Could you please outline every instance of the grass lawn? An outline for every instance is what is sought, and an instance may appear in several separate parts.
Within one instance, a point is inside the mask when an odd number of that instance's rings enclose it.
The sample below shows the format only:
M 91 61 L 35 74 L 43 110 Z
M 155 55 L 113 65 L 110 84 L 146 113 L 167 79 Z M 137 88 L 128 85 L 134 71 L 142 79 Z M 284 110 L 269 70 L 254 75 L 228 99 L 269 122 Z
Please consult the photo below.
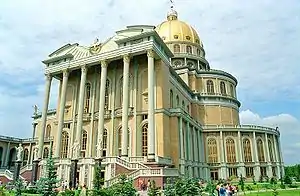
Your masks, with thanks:
M 297 190 L 281 190 L 283 191 L 279 190 L 279 192 L 278 190 L 279 196 L 300 196 L 300 191 L 299 189 Z M 245 195 L 247 196 L 273 196 L 273 194 L 270 190 L 270 192 L 263 192 L 249 193 Z

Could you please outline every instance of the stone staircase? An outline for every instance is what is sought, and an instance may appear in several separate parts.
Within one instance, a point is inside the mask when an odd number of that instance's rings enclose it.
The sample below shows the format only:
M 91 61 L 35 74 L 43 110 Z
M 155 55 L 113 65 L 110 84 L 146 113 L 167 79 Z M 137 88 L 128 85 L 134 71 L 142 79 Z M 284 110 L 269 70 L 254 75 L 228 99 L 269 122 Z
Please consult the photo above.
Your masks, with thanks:
M 14 176 L 13 172 L 9 171 L 11 170 L 6 169 L 1 171 L 0 172 L 0 176 L 5 177 L 8 181 L 12 181 Z M 20 174 L 19 177 L 21 180 L 25 180 Z

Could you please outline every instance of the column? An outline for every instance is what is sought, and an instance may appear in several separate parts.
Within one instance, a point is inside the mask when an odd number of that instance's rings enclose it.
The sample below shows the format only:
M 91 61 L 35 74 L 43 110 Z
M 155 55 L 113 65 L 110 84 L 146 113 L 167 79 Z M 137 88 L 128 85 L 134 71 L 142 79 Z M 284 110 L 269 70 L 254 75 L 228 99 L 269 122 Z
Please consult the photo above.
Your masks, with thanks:
M 180 147 L 180 171 L 181 175 L 184 175 L 185 169 L 185 164 L 184 159 L 185 161 L 184 150 L 184 143 L 183 130 L 182 121 L 182 117 L 179 117 L 179 131 Z
M 238 131 L 238 151 L 240 151 L 236 154 L 239 154 L 239 167 L 238 171 L 239 169 L 238 175 L 240 176 L 241 174 L 244 178 L 246 176 L 245 165 L 244 166 L 243 155 L 243 150 L 241 137 L 241 133 L 242 132 Z
M 267 175 L 270 179 L 273 175 L 272 174 L 272 169 L 270 157 L 269 147 L 267 133 L 265 133 L 265 147 L 266 149 L 265 151 L 266 155 L 267 167 L 266 169 Z
M 255 165 L 254 168 L 254 174 L 255 180 L 258 180 L 260 176 L 260 166 L 258 158 L 257 147 L 256 137 L 256 133 L 254 131 L 253 133 L 253 152 Z
M 193 143 L 191 139 L 192 139 L 192 133 L 191 135 L 190 125 L 188 121 L 187 122 L 187 145 L 189 146 L 188 149 L 187 154 L 188 152 L 189 158 L 189 166 L 188 164 L 189 175 L 187 176 L 192 177 L 193 175 L 192 167 L 193 161 L 193 155 L 192 150 L 193 152 L 193 147 L 192 143 Z
M 194 176 L 192 177 L 199 177 L 198 169 L 199 167 L 199 160 L 198 153 L 199 149 L 198 140 L 198 136 L 197 138 L 198 133 L 195 128 L 194 126 L 193 128 L 193 137 L 194 141 L 193 139 L 194 148 L 193 153 L 194 151 L 194 164 L 195 162 L 194 171 Z
M 100 87 L 100 91 L 99 95 L 100 95 L 99 101 L 99 105 L 98 126 L 98 135 L 97 146 L 97 150 L 96 157 L 98 158 L 102 157 L 103 153 L 103 139 L 104 123 L 104 119 L 105 95 L 106 81 L 107 73 L 107 65 L 108 65 L 106 61 L 101 61 L 101 76 Z
M 151 50 L 150 49 L 147 53 L 148 59 L 148 132 L 148 160 L 150 161 L 154 161 L 155 159 L 155 144 L 156 146 L 155 137 L 155 104 L 154 100 L 155 96 L 155 92 L 154 88 L 155 82 L 154 83 L 155 78 L 154 73 L 155 73 L 154 64 L 154 52 Z
M 82 131 L 83 118 L 84 108 L 85 89 L 85 88 L 87 72 L 87 68 L 84 64 L 81 68 L 81 73 L 80 88 L 79 93 L 78 112 L 77 121 L 76 134 L 76 138 L 74 143 L 74 147 L 78 149 L 74 149 L 73 155 L 72 155 L 75 159 L 79 158 L 80 154 L 81 145 Z
M 123 157 L 127 157 L 128 155 L 128 118 L 129 100 L 129 75 L 130 59 L 129 55 L 125 55 L 123 58 L 123 65 L 124 63 L 123 72 L 123 89 L 122 112 L 122 140 L 121 145 L 122 143 L 121 156 Z
M 38 148 L 40 149 L 38 153 L 38 158 L 40 158 L 41 160 L 42 156 L 44 143 L 44 135 L 46 126 L 47 118 L 47 114 L 49 102 L 50 94 L 51 87 L 52 77 L 50 74 L 46 74 L 45 94 L 44 97 L 43 108 L 41 121 L 41 129 L 39 133 L 39 135 Z
M 58 122 L 57 137 L 56 146 L 55 157 L 59 157 L 60 156 L 61 144 L 61 139 L 64 122 L 65 105 L 66 101 L 66 95 L 68 79 L 69 73 L 67 69 L 66 68 L 63 72 L 63 80 L 62 84 L 60 101 L 58 117 Z
M 224 132 L 220 131 L 220 145 L 221 161 L 221 170 L 220 168 L 221 173 L 219 175 L 220 178 L 225 179 L 227 178 L 227 171 L 225 156 L 224 146 L 223 133 Z
M 8 166 L 9 168 L 9 161 L 10 147 L 10 142 L 8 142 L 7 145 L 5 156 L 5 163 L 4 161 L 3 166 L 7 166 L 6 167 Z

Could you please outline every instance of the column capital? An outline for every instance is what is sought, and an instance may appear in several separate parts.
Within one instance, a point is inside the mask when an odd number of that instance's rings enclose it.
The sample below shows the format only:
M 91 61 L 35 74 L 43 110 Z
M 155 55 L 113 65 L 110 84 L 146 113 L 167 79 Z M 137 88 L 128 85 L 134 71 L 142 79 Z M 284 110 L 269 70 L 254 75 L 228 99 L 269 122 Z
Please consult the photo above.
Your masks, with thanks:
M 50 73 L 46 73 L 45 76 L 46 80 L 51 81 L 52 79 L 52 75 Z
M 69 69 L 64 69 L 62 73 L 63 73 L 63 77 L 68 77 L 70 72 Z
M 151 49 L 149 50 L 147 50 L 147 56 L 153 58 L 154 58 L 154 54 L 155 54 L 153 50 Z
M 82 65 L 81 68 L 81 72 L 83 73 L 87 73 L 88 68 L 87 67 L 86 65 Z
M 106 60 L 102 60 L 100 62 L 101 64 L 101 68 L 107 68 L 108 66 L 108 61 Z
M 123 62 L 126 63 L 130 63 L 130 58 L 131 58 L 129 54 L 127 54 L 123 56 Z

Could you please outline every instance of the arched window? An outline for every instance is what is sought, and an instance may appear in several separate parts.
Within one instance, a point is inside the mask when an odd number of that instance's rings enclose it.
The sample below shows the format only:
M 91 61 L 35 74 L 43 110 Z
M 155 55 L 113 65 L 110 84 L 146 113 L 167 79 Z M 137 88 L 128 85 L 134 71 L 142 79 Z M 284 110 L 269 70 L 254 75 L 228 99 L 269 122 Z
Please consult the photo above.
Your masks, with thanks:
M 50 138 L 51 132 L 51 126 L 49 123 L 46 128 L 45 137 L 46 138 Z
M 44 159 L 48 158 L 49 154 L 49 149 L 46 147 L 45 146 L 43 153 L 43 157 Z
M 87 131 L 83 130 L 82 135 L 81 151 L 82 157 L 85 157 L 86 147 L 87 149 Z
M 190 108 L 188 103 L 187 105 L 187 113 L 189 113 Z
M 232 84 L 230 86 L 230 93 L 231 97 L 234 97 L 234 88 Z
M 264 150 L 263 143 L 261 139 L 257 139 L 257 146 L 258 156 L 259 162 L 264 162 L 265 160 L 264 154 Z
M 61 158 L 67 158 L 68 153 L 69 141 L 69 134 L 65 131 L 63 131 L 62 134 L 62 138 L 61 145 L 62 143 L 61 150 Z
M 27 148 L 24 150 L 23 159 L 23 165 L 26 165 L 28 160 L 29 154 L 29 150 Z
M 186 102 L 182 101 L 182 107 L 185 111 L 185 103 Z
M 176 99 L 176 106 L 179 107 L 180 106 L 179 101 L 179 96 L 177 94 Z
M 273 149 L 273 143 L 270 141 L 272 140 L 268 140 L 269 154 L 271 163 L 272 162 L 274 162 Z
M 179 44 L 175 44 L 174 47 L 174 53 L 180 53 L 180 45 Z
M 147 156 L 148 148 L 148 124 L 144 124 L 146 125 L 143 125 L 142 130 L 142 156 Z
M 91 85 L 88 83 L 86 83 L 85 90 L 85 96 L 86 94 L 85 99 L 85 107 L 84 111 L 85 113 L 89 113 L 90 107 L 91 90 Z
M 190 46 L 186 46 L 186 51 L 188 54 L 192 54 L 192 47 Z
M 236 156 L 235 143 L 233 139 L 232 138 L 228 138 L 227 140 L 226 138 L 226 146 L 227 162 L 230 163 L 235 163 L 236 161 Z
M 209 138 L 207 142 L 208 154 L 208 163 L 217 163 L 218 161 L 218 156 L 217 143 L 216 139 L 214 139 L 210 138 L 210 140 Z
M 173 92 L 174 91 L 170 90 L 170 108 L 173 108 Z
M 110 86 L 110 82 L 107 78 L 106 82 L 105 93 L 105 109 L 106 111 L 109 107 L 109 100 Z
M 107 138 L 108 136 L 107 129 L 104 129 L 103 134 L 103 144 L 102 142 L 103 148 L 103 157 L 107 156 L 106 155 L 107 147 Z
M 251 148 L 251 144 L 249 139 L 244 139 L 243 142 L 244 158 L 244 162 L 252 162 L 252 157 Z
M 121 156 L 122 144 L 122 128 L 120 128 L 118 132 L 118 146 L 117 144 L 118 148 L 118 156 Z
M 206 84 L 207 88 L 207 93 L 210 94 L 214 94 L 214 84 L 212 80 L 207 80 Z
M 200 49 L 197 49 L 197 55 L 200 56 L 201 54 L 201 53 Z
M 226 95 L 226 89 L 225 82 L 221 81 L 220 84 L 220 90 L 222 95 Z

